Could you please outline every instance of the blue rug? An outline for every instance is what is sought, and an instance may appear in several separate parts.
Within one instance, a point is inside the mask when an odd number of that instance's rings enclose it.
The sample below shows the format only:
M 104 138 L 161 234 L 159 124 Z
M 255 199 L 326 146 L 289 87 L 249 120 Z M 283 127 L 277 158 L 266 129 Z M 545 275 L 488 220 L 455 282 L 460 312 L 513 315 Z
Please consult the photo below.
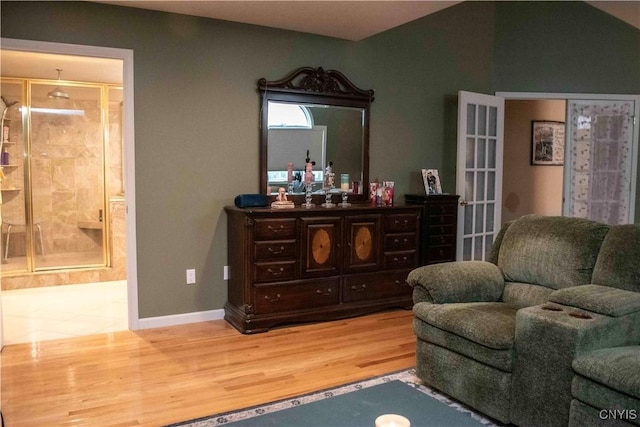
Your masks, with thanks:
M 463 427 L 498 426 L 489 419 L 423 385 L 412 370 L 406 370 L 360 382 L 246 409 L 239 411 L 224 413 L 172 425 L 184 427 L 213 427 L 217 426 L 242 427 L 266 427 L 270 426 L 287 427 L 373 427 L 378 416 L 387 413 L 394 413 L 402 415 L 409 419 L 412 427 Z

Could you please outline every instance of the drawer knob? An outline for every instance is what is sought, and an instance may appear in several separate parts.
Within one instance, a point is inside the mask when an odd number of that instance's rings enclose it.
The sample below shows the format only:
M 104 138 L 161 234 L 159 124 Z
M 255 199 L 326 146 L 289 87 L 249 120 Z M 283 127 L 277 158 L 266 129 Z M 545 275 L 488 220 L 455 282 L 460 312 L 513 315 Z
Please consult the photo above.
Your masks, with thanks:
M 272 232 L 275 233 L 279 233 L 283 231 L 284 231 L 284 227 L 285 226 L 281 225 L 278 227 L 272 227 L 270 224 L 267 228 Z
M 330 288 L 328 288 L 326 292 L 322 292 L 322 290 L 317 288 L 316 293 L 323 296 L 331 296 L 332 294 L 332 289 Z
M 406 219 L 402 221 L 395 219 L 397 220 L 394 220 L 395 225 L 398 225 L 403 226 L 403 227 L 408 225 L 409 221 Z
M 268 250 L 271 254 L 276 255 L 278 255 L 284 252 L 284 246 L 280 246 L 280 247 L 278 250 L 277 248 L 275 249 L 271 247 L 268 248 Z
M 271 297 L 267 295 L 265 295 L 264 299 L 271 302 L 276 302 L 280 301 L 281 297 L 281 294 L 277 293 L 275 297 Z
M 285 270 L 282 267 L 278 270 L 273 271 L 270 267 L 267 271 L 273 276 L 278 276 L 283 274 Z
M 407 282 L 403 280 L 395 280 L 395 284 L 401 286 L 401 287 L 407 285 L 405 286 L 409 286 Z
M 408 258 L 405 256 L 401 258 L 395 257 L 394 258 L 394 262 L 396 263 L 403 264 L 407 262 Z
M 363 291 L 366 289 L 366 284 L 362 284 L 359 286 L 353 285 L 351 286 L 351 290 L 358 292 L 362 292 Z

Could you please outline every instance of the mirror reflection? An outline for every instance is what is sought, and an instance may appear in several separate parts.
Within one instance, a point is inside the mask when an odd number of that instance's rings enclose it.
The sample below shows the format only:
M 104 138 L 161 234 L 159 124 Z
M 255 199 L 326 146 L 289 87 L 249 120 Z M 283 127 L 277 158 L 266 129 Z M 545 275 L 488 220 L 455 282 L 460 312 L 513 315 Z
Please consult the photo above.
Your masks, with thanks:
M 363 178 L 364 109 L 344 106 L 268 101 L 267 183 L 272 194 L 277 193 L 279 187 L 285 187 L 291 194 L 304 194 L 305 168 L 308 162 L 313 163 L 313 191 L 321 191 L 325 180 L 325 172 L 329 165 L 335 177 L 335 192 L 347 189 L 353 191 L 352 181 L 361 182 Z M 344 174 L 348 175 L 346 187 L 340 179 Z

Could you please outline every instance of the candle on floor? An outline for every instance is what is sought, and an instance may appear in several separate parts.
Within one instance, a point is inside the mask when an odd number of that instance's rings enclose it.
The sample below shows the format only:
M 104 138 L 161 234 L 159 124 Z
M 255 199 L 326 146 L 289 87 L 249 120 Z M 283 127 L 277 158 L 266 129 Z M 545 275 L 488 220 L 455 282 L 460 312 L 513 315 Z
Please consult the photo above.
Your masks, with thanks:
M 410 427 L 410 422 L 407 418 L 400 415 L 394 414 L 384 414 L 376 418 L 375 423 L 375 427 Z

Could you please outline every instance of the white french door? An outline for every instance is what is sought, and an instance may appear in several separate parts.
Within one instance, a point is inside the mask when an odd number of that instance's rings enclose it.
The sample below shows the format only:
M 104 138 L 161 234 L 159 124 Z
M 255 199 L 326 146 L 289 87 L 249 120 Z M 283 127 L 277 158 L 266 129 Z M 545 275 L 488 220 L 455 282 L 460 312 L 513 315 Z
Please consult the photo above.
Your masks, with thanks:
M 461 195 L 458 216 L 457 260 L 485 260 L 489 254 L 495 235 L 499 230 L 501 222 L 504 108 L 504 98 L 463 91 L 459 91 L 458 121 L 457 174 L 456 184 L 457 194 Z
M 636 121 L 639 100 L 621 96 L 622 99 L 570 99 L 567 103 L 567 143 L 564 176 L 564 192 L 563 215 L 590 219 L 613 225 L 634 223 L 638 145 L 638 128 Z

